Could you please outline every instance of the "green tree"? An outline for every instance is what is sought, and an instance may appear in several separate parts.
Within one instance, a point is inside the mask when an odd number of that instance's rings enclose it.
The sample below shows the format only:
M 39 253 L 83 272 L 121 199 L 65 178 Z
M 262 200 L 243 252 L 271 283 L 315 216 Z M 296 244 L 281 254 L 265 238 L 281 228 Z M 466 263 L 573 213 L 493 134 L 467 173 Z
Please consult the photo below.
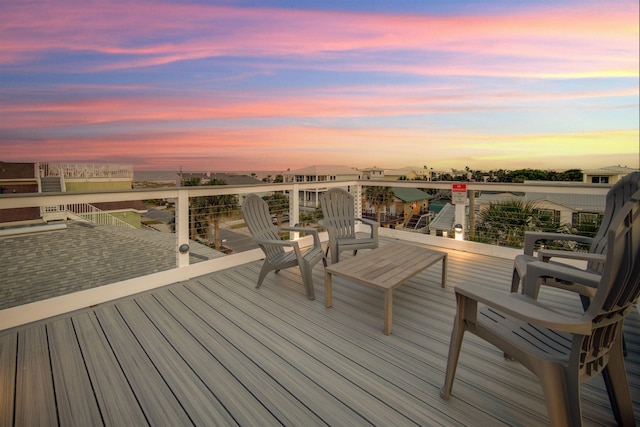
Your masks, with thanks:
M 368 202 L 373 205 L 376 211 L 377 215 L 377 220 L 379 224 L 380 222 L 382 209 L 386 209 L 386 207 L 390 206 L 394 199 L 394 194 L 391 187 L 369 186 L 371 187 L 366 187 L 365 193 L 365 197 Z
M 578 169 L 571 169 L 562 173 L 562 180 L 565 181 L 571 181 L 582 182 L 583 180 L 583 174 L 582 170 Z
M 562 232 L 562 227 L 550 211 L 538 209 L 534 203 L 514 199 L 495 203 L 490 203 L 488 207 L 479 212 L 475 226 L 475 234 L 469 237 L 472 240 L 504 246 L 521 248 L 524 244 L 524 235 L 526 231 Z
M 194 197 L 192 203 L 192 207 L 195 227 L 198 235 L 204 231 L 204 233 L 209 241 L 213 240 L 214 248 L 219 251 L 222 247 L 219 227 L 222 219 L 230 216 L 237 208 L 238 201 L 236 195 L 224 195 L 202 196 Z M 226 181 L 213 178 L 205 185 L 226 185 Z
M 198 230 L 202 228 L 201 219 L 197 212 L 199 212 L 199 209 L 197 205 L 201 201 L 197 198 L 189 198 L 189 216 L 190 238 L 192 240 L 196 240 L 198 236 Z M 185 186 L 199 186 L 201 182 L 199 178 L 192 177 L 182 183 Z
M 267 203 L 269 207 L 269 210 L 271 213 L 276 215 L 276 222 L 279 226 L 282 222 L 282 218 L 284 213 L 288 213 L 289 209 L 289 199 L 284 193 L 276 192 L 275 193 L 262 197 Z
M 209 229 L 213 223 L 213 233 L 214 247 L 217 251 L 221 249 L 221 240 L 219 228 L 220 224 L 222 218 L 226 218 L 232 215 L 236 210 L 238 202 L 236 195 L 224 194 L 225 195 L 210 196 L 206 196 L 209 202 L 208 211 L 208 217 Z M 226 181 L 213 178 L 209 181 L 208 185 L 226 185 Z

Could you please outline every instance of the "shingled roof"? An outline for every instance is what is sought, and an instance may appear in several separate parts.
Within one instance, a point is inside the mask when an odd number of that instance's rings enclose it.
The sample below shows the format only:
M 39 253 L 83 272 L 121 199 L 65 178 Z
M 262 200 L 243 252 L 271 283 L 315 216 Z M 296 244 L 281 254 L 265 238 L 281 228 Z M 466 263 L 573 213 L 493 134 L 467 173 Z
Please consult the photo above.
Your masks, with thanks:
M 396 197 L 406 203 L 417 202 L 415 201 L 432 200 L 433 196 L 421 190 L 414 188 L 392 187 L 395 197 Z

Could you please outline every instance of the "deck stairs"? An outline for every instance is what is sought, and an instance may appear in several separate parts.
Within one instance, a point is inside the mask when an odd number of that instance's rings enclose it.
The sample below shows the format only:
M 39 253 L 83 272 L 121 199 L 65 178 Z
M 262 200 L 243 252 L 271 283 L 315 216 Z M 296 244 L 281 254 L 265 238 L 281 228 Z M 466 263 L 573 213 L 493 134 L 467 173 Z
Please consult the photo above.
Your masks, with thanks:
M 55 176 L 45 177 L 41 178 L 41 192 L 45 193 L 56 192 L 63 192 L 61 177 Z
M 419 230 L 427 227 L 430 218 L 430 214 L 413 214 L 409 219 L 406 225 L 405 224 L 405 229 L 414 230 Z

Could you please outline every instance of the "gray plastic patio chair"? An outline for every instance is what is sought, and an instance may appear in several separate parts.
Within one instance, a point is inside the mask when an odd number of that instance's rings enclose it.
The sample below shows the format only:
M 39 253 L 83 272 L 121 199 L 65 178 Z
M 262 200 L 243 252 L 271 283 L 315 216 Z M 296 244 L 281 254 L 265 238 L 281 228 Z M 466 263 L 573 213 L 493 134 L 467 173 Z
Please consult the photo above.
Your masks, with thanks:
M 327 230 L 329 237 L 329 244 L 327 248 L 327 254 L 331 252 L 331 260 L 333 264 L 339 262 L 339 253 L 346 250 L 353 250 L 355 255 L 358 249 L 374 249 L 378 247 L 379 243 L 378 233 L 379 223 L 375 221 L 364 218 L 356 218 L 354 200 L 353 196 L 348 192 L 339 188 L 332 188 L 320 196 L 320 201 L 324 218 L 318 221 L 319 225 Z M 356 224 L 357 220 L 371 227 L 368 237 L 356 237 Z
M 529 232 L 525 233 L 524 253 L 515 257 L 511 291 L 516 293 L 521 282 L 526 275 L 528 264 L 538 260 L 548 262 L 553 258 L 560 259 L 587 260 L 586 271 L 601 274 L 603 267 L 603 263 L 607 249 L 607 233 L 615 215 L 624 205 L 640 188 L 640 172 L 635 172 L 624 177 L 611 187 L 607 194 L 605 210 L 601 224 L 595 237 L 591 238 L 583 236 L 568 234 L 541 232 Z M 588 285 L 550 279 L 536 284 L 536 290 L 539 290 L 541 284 L 578 292 L 581 296 L 585 308 L 595 293 L 595 289 Z M 539 249 L 535 257 L 534 250 L 536 242 L 569 241 L 591 245 L 588 252 L 584 252 L 561 250 Z
M 278 227 L 273 224 L 267 203 L 262 198 L 255 194 L 251 194 L 246 197 L 241 208 L 244 219 L 252 235 L 252 240 L 257 243 L 266 256 L 260 272 L 256 288 L 259 288 L 268 272 L 273 271 L 277 273 L 282 269 L 299 266 L 307 297 L 311 300 L 315 300 L 312 273 L 312 269 L 321 259 L 325 267 L 327 266 L 326 260 L 317 230 L 313 228 L 297 227 Z M 283 240 L 280 235 L 280 231 L 289 231 L 307 233 L 313 235 L 314 245 L 309 248 L 301 249 L 297 241 Z M 288 247 L 293 250 L 284 251 Z
M 445 382 L 440 395 L 445 399 L 450 398 L 464 332 L 469 331 L 494 345 L 521 363 L 540 379 L 551 425 L 558 426 L 572 426 L 581 425 L 580 383 L 602 373 L 616 421 L 620 425 L 635 426 L 634 412 L 622 352 L 622 332 L 624 318 L 634 309 L 640 290 L 640 207 L 639 191 L 615 214 L 607 232 L 607 252 L 601 274 L 573 269 L 566 266 L 538 261 L 528 264 L 525 279 L 527 294 L 501 292 L 468 285 L 456 287 L 457 312 L 451 337 Z M 568 315 L 545 306 L 534 299 L 535 282 L 546 277 L 586 284 L 596 289 L 590 305 L 582 314 Z

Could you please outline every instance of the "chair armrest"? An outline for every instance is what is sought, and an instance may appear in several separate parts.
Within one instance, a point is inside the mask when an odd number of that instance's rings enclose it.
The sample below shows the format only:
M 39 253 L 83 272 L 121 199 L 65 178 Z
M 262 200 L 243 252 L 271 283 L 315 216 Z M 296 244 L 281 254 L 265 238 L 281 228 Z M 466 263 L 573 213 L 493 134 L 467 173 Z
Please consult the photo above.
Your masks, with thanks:
M 366 218 L 354 218 L 357 220 L 362 222 L 363 223 L 372 227 L 379 227 L 379 223 L 377 221 Z
M 589 262 L 604 263 L 606 259 L 606 255 L 602 254 L 597 254 L 585 252 L 569 251 L 560 250 L 540 249 L 537 254 L 539 260 L 544 262 L 548 262 L 552 258 L 563 258 L 567 259 L 580 260 Z
M 456 294 L 480 303 L 525 322 L 538 326 L 552 329 L 563 332 L 585 335 L 590 335 L 592 324 L 590 319 L 583 315 L 577 316 L 572 316 L 554 311 L 528 296 L 516 293 L 510 293 L 483 288 L 469 284 L 456 286 L 455 290 Z
M 545 232 L 525 232 L 524 241 L 524 254 L 529 255 L 533 255 L 535 243 L 539 241 L 572 241 L 580 243 L 591 244 L 593 240 L 592 238 L 584 236 L 568 234 Z
M 304 233 L 311 234 L 313 237 L 314 242 L 314 246 L 321 247 L 319 236 L 317 229 L 310 227 L 291 226 L 287 227 L 281 227 L 280 230 L 283 231 L 287 231 Z
M 371 237 L 375 239 L 377 242 L 378 236 L 378 229 L 380 225 L 377 221 L 365 218 L 356 218 L 357 221 L 361 221 L 363 224 L 368 225 L 371 229 Z
M 564 281 L 572 283 L 576 283 L 593 288 L 597 288 L 601 280 L 601 275 L 588 272 L 584 270 L 575 268 L 571 266 L 565 266 L 558 264 L 552 264 L 539 261 L 535 261 L 527 264 L 527 273 L 524 280 L 523 287 L 523 294 L 535 299 L 538 294 L 540 278 L 553 278 L 560 281 Z
M 253 237 L 252 236 L 252 241 L 258 244 L 277 246 L 288 247 L 293 247 L 298 245 L 298 241 L 284 240 L 280 240 L 264 239 Z

